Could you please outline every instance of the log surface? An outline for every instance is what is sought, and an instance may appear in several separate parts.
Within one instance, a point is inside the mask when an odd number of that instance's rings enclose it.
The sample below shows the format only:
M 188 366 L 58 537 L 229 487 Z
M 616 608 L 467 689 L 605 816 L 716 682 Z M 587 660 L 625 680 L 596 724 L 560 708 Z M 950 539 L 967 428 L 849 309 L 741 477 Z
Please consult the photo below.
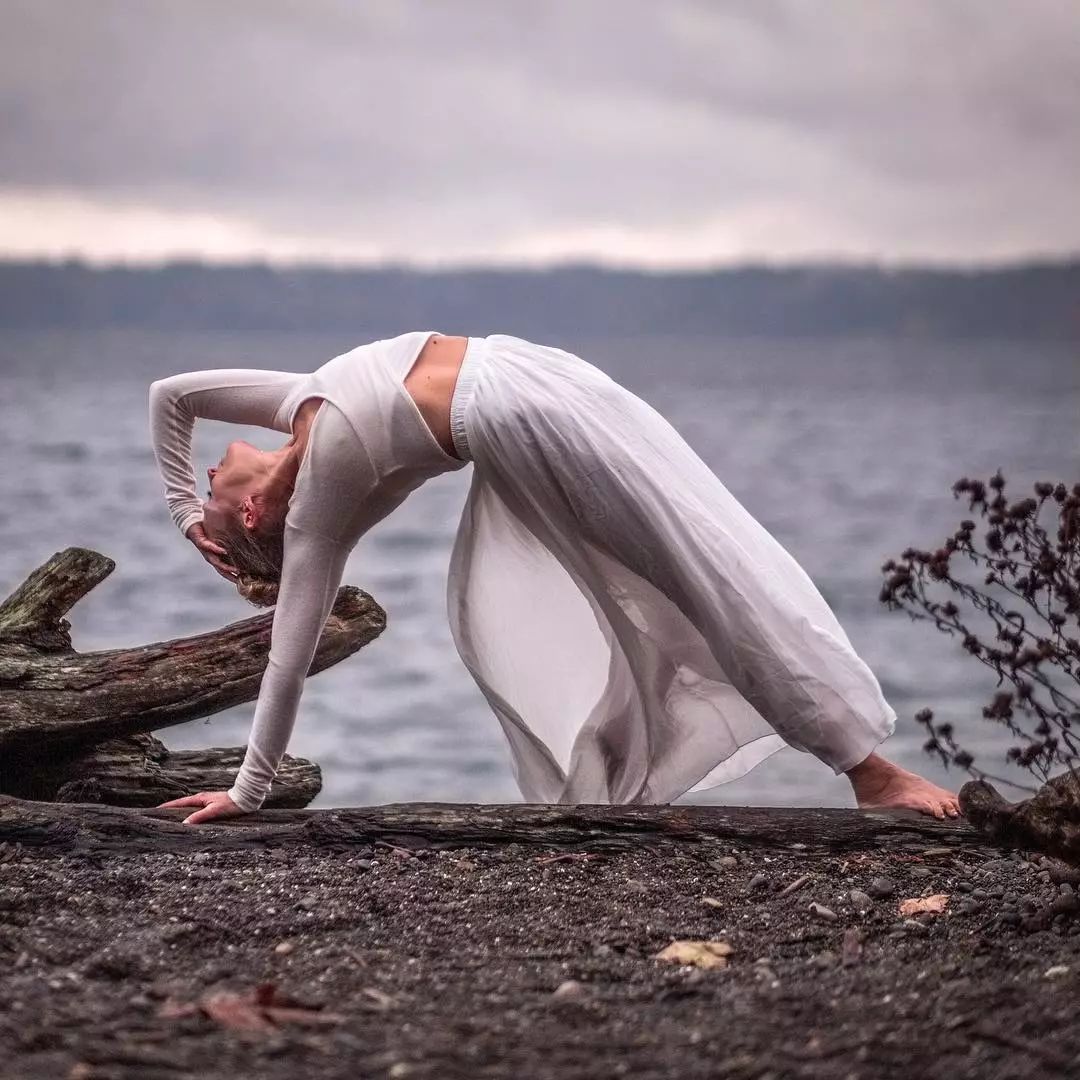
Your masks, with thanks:
M 0 796 L 0 841 L 56 852 L 164 852 L 240 850 L 261 847 L 294 848 L 368 846 L 377 841 L 404 847 L 468 847 L 518 844 L 581 850 L 623 850 L 640 847 L 736 840 L 768 847 L 814 851 L 871 850 L 918 851 L 935 846 L 981 847 L 985 841 L 965 822 L 939 821 L 907 811 L 869 812 L 845 809 L 706 806 L 573 806 L 421 803 L 320 810 L 266 810 L 217 823 L 183 826 L 185 811 L 33 802 Z
M 35 800 L 154 807 L 165 801 L 202 791 L 230 789 L 245 752 L 244 747 L 213 747 L 182 751 L 170 750 L 150 734 L 141 734 L 120 739 L 108 740 L 69 754 L 52 755 L 13 777 L 4 794 Z M 320 792 L 322 783 L 320 766 L 302 758 L 285 754 L 264 804 L 266 808 L 299 808 L 308 805 Z
M 78 746 L 151 731 L 203 717 L 257 697 L 269 650 L 273 612 L 242 620 L 210 633 L 131 648 L 82 654 L 72 651 L 63 615 L 71 605 L 111 571 L 113 562 L 96 553 L 74 548 L 56 554 L 0 606 L 0 791 L 11 790 L 12 778 L 25 771 L 31 762 Z M 386 627 L 386 614 L 369 594 L 349 585 L 341 588 L 308 673 L 313 674 L 341 661 L 375 638 Z

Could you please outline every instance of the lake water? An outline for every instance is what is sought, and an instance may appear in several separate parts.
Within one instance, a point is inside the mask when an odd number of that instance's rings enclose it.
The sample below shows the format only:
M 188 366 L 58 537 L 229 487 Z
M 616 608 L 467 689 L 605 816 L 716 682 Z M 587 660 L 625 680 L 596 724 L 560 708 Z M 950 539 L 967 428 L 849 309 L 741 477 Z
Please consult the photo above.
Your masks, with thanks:
M 955 722 L 962 740 L 992 772 L 1007 745 L 979 711 L 994 689 L 993 675 L 945 635 L 879 603 L 880 564 L 909 545 L 935 547 L 971 512 L 951 495 L 951 484 L 963 474 L 987 480 L 1000 465 L 1013 498 L 1028 494 L 1035 479 L 1080 481 L 1080 356 L 1073 346 L 872 340 L 797 341 L 652 339 L 550 340 L 599 366 L 664 413 L 727 486 L 808 570 L 898 712 L 897 732 L 882 751 L 910 768 L 945 777 L 921 749 L 922 733 L 911 717 L 924 706 Z M 72 611 L 73 636 L 80 651 L 134 645 L 207 631 L 254 613 L 175 530 L 167 514 L 147 437 L 146 395 L 152 379 L 186 369 L 240 366 L 308 370 L 360 342 L 336 336 L 49 331 L 0 334 L 0 590 L 5 594 L 54 552 L 72 544 L 94 548 L 116 559 L 118 569 Z M 369 591 L 389 613 L 386 632 L 354 656 L 309 680 L 289 751 L 318 761 L 324 772 L 321 806 L 412 800 L 520 801 L 499 726 L 454 650 L 446 621 L 445 569 L 472 467 L 432 479 L 360 541 L 344 579 Z M 692 797 L 697 802 L 852 805 L 848 784 L 810 756 L 787 748 L 738 781 Z M 173 748 L 244 743 L 253 711 L 251 704 L 159 733 Z M 229 438 L 242 437 L 268 449 L 284 440 L 274 433 L 204 422 L 195 432 L 198 469 L 216 460 Z

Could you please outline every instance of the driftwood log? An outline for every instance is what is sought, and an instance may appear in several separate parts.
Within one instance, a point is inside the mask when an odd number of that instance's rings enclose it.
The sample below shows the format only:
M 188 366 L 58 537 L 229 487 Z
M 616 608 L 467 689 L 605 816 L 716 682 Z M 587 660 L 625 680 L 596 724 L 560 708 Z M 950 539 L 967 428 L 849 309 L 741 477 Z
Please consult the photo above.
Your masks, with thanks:
M 149 732 L 200 718 L 256 697 L 268 655 L 273 613 L 255 616 L 211 633 L 136 647 L 81 654 L 74 650 L 66 615 L 75 603 L 114 570 L 114 561 L 93 551 L 69 547 L 38 568 L 0 607 L 0 793 L 43 799 L 64 799 L 147 806 L 199 789 L 229 787 L 245 748 L 216 748 L 178 753 L 169 751 Z M 321 637 L 309 675 L 335 664 L 375 638 L 386 625 L 385 613 L 368 593 L 343 586 Z M 322 787 L 318 765 L 287 755 L 265 805 L 287 807 L 305 806 Z
M 973 781 L 964 785 L 958 793 L 962 811 L 975 827 L 994 843 L 1002 846 L 1037 850 L 1075 865 L 1080 865 L 1080 777 L 1074 772 L 1068 771 L 1050 780 L 1031 798 L 1014 804 L 1005 800 L 992 785 L 984 781 Z
M 266 847 L 333 849 L 384 844 L 407 849 L 499 846 L 509 844 L 586 851 L 611 851 L 670 845 L 706 845 L 720 841 L 738 841 L 768 847 L 816 852 L 866 850 L 948 854 L 950 849 L 979 847 L 979 834 L 963 821 L 941 821 L 905 811 L 869 812 L 841 809 L 697 806 L 601 806 L 394 804 L 367 808 L 271 810 L 217 822 L 183 826 L 187 811 L 33 802 L 0 796 L 0 844 L 21 845 L 44 852 L 67 853 L 225 851 Z

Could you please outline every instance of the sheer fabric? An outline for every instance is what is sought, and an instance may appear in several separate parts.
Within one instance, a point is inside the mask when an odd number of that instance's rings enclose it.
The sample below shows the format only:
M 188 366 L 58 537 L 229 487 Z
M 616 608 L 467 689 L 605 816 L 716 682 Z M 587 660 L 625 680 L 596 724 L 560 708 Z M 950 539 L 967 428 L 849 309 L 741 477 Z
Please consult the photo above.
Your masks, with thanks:
M 515 776 L 527 802 L 657 803 L 737 778 L 786 743 L 818 756 L 838 773 L 863 760 L 894 729 L 895 713 L 815 585 L 785 548 L 746 510 L 660 413 L 594 366 L 574 354 L 503 335 L 469 340 L 467 391 L 452 404 L 452 430 L 475 467 L 451 557 L 447 598 L 451 631 L 459 654 L 491 706 L 509 742 Z

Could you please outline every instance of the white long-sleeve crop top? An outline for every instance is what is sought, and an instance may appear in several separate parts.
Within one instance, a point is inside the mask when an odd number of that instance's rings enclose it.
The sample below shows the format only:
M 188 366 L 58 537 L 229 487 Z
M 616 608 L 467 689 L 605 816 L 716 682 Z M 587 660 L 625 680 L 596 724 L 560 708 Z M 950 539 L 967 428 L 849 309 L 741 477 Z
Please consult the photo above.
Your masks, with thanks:
M 413 332 L 361 346 L 334 358 L 310 374 L 248 369 L 216 369 L 178 374 L 150 384 L 150 433 L 171 517 L 182 533 L 203 518 L 191 456 L 191 433 L 197 417 L 265 427 L 289 434 L 299 405 L 312 397 L 324 400 L 313 420 L 285 520 L 284 556 L 267 665 L 261 684 L 245 756 L 229 794 L 240 810 L 256 810 L 265 799 L 291 735 L 306 675 L 341 581 L 346 559 L 360 537 L 430 476 L 463 467 L 469 462 L 445 452 L 403 382 L 433 332 Z

